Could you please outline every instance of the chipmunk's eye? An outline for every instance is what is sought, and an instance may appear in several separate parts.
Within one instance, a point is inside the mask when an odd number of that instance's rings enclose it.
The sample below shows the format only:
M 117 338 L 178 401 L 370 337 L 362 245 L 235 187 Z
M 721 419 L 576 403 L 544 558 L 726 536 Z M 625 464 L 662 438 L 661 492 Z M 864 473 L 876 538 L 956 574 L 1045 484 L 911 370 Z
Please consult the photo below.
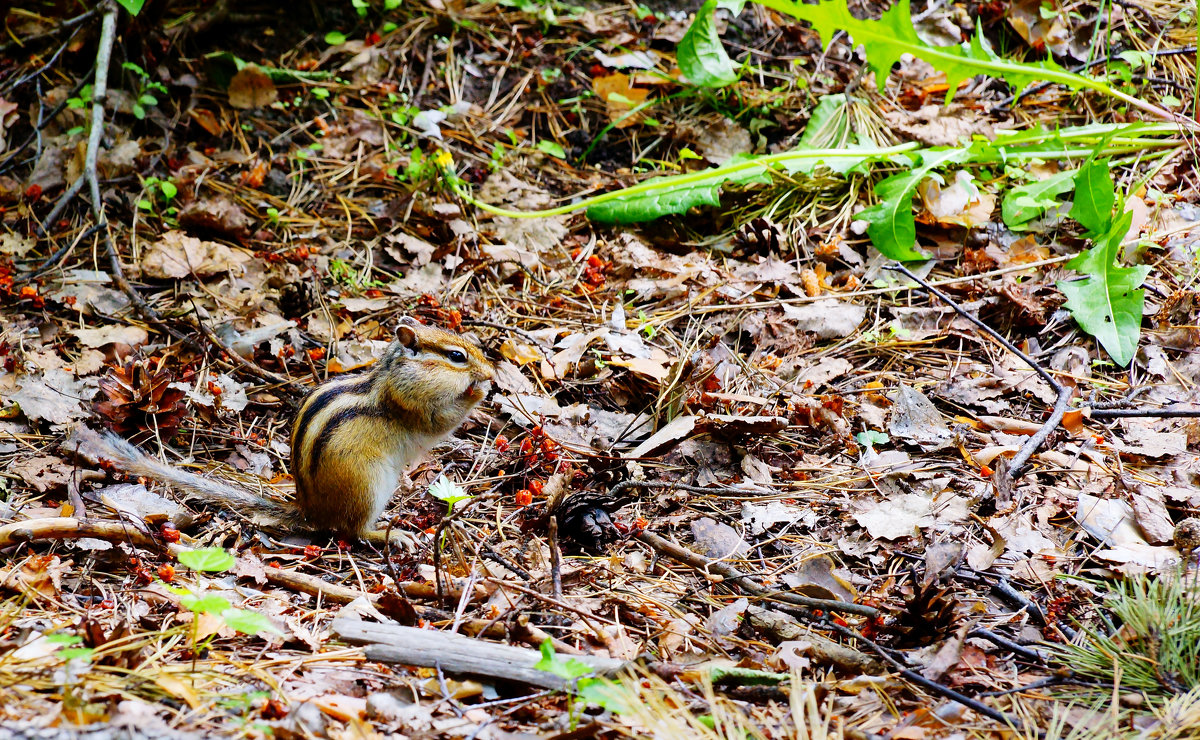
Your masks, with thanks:
M 461 364 L 465 364 L 467 360 L 465 353 L 458 350 L 450 350 L 446 352 L 446 357 L 452 362 Z

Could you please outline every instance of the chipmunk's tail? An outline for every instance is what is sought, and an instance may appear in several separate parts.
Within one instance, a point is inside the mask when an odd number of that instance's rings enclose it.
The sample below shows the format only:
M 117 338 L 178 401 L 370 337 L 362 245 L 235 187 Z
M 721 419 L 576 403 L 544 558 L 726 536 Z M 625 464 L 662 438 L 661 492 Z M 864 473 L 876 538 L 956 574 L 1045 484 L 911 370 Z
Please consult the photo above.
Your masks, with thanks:
M 112 433 L 100 433 L 80 425 L 74 433 L 79 442 L 78 453 L 86 457 L 109 460 L 123 472 L 154 479 L 167 484 L 183 493 L 187 498 L 215 503 L 239 513 L 263 516 L 276 521 L 284 527 L 303 527 L 304 519 L 299 509 L 291 504 L 265 498 L 251 491 L 221 480 L 202 476 L 176 468 L 146 454 L 130 442 Z

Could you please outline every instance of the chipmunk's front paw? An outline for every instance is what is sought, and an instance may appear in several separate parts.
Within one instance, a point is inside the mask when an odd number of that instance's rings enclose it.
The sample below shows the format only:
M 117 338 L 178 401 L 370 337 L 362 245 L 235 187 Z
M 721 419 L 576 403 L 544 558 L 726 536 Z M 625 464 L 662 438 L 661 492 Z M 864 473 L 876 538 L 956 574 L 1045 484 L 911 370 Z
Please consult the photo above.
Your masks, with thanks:
M 404 530 L 393 528 L 390 533 L 390 546 L 402 548 L 409 555 L 415 554 L 420 548 L 420 542 L 417 535 Z M 387 546 L 389 534 L 386 530 L 374 530 L 368 532 L 363 536 L 364 540 L 378 547 Z

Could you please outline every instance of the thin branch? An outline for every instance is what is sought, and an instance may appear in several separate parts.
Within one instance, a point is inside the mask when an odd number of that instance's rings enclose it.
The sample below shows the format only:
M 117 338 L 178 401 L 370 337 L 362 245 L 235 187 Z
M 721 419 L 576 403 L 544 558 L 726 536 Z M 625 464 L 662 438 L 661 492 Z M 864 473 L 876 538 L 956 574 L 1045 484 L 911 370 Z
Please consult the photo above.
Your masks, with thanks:
M 1053 376 L 1030 357 L 980 319 L 967 311 L 947 295 L 911 271 L 900 262 L 884 268 L 903 274 L 919 284 L 1010 352 L 1018 357 L 1056 391 L 1056 401 L 1052 413 L 1035 434 L 1031 436 L 1013 458 L 1007 471 L 999 474 L 1011 482 L 1019 479 L 1026 471 L 1027 462 L 1060 423 L 1067 409 L 1073 392 L 1071 388 L 1061 385 Z M 1003 488 L 1004 481 L 997 481 L 997 488 Z
M 1200 409 L 1180 409 L 1172 407 L 1156 409 L 1106 409 L 1092 408 L 1091 416 L 1098 419 L 1109 418 L 1134 418 L 1138 417 L 1161 418 L 1195 418 L 1200 417 Z
M 101 10 L 99 5 L 75 17 L 59 22 L 49 31 L 23 39 L 19 39 L 0 45 L 0 55 L 15 47 L 24 47 L 29 44 L 55 36 L 87 20 Z
M 661 554 L 703 572 L 714 574 L 726 580 L 731 580 L 751 594 L 763 598 L 805 608 L 858 615 L 870 618 L 879 617 L 879 610 L 869 606 L 828 599 L 811 598 L 788 592 L 772 591 L 760 585 L 748 576 L 724 562 L 711 560 L 647 531 L 642 531 L 635 537 Z

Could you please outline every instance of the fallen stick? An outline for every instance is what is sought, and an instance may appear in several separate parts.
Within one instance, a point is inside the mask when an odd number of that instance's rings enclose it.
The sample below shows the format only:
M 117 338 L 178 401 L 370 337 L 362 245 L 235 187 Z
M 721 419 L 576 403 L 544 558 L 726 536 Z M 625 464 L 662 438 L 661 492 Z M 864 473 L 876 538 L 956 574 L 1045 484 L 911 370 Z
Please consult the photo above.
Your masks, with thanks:
M 34 541 L 92 538 L 113 542 L 126 542 L 134 545 L 159 548 L 165 546 L 173 555 L 188 548 L 179 545 L 162 542 L 150 534 L 124 522 L 90 520 L 71 517 L 53 517 L 20 521 L 0 526 L 0 549 Z
M 320 593 L 327 601 L 344 604 L 363 596 L 373 601 L 378 600 L 380 594 L 371 594 L 336 583 L 332 583 L 315 576 L 284 569 L 283 568 L 265 568 L 266 579 L 274 585 L 283 586 L 296 591 L 313 595 Z M 413 598 L 432 598 L 436 596 L 436 590 L 434 584 L 427 582 L 410 582 L 399 582 L 398 588 L 405 596 Z M 488 593 L 486 588 L 476 584 L 469 602 L 487 598 Z M 449 593 L 454 599 L 461 598 L 462 588 L 461 582 L 453 584 Z
M 441 669 L 446 672 L 513 681 L 548 689 L 565 689 L 570 682 L 552 673 L 533 668 L 542 658 L 540 651 L 492 643 L 458 634 L 403 626 L 378 624 L 347 618 L 336 618 L 331 625 L 336 637 L 352 644 L 365 645 L 366 658 L 371 661 Z M 572 656 L 571 659 L 585 663 L 597 673 L 612 676 L 627 666 L 626 662 L 616 659 L 591 656 Z

